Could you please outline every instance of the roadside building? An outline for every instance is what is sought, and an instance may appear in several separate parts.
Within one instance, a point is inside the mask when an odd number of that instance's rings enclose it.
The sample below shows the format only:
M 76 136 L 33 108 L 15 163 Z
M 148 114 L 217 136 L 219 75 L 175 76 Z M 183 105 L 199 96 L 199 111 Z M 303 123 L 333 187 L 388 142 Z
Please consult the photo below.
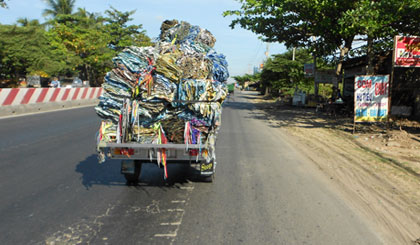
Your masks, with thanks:
M 391 92 L 391 114 L 396 116 L 413 117 L 420 120 L 420 68 L 410 68 L 394 67 L 394 79 Z M 349 101 L 354 101 L 354 81 L 356 76 L 362 75 L 366 75 L 367 67 L 367 56 L 360 56 L 362 57 L 353 58 L 346 60 L 343 64 L 343 77 L 344 75 L 343 91 L 342 96 Z M 378 75 L 391 75 L 392 71 L 392 52 L 388 52 L 375 57 L 374 62 L 374 73 Z

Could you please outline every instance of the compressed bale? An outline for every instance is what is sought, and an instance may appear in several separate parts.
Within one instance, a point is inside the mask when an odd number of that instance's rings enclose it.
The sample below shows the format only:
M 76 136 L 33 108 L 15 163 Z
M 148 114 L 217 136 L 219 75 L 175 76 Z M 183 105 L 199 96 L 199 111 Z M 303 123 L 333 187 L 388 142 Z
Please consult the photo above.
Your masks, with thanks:
M 178 59 L 177 64 L 181 70 L 182 72 L 182 79 L 206 79 L 209 75 L 211 68 L 211 64 L 210 60 L 206 59 L 204 55 L 183 55 L 182 57 Z
M 162 55 L 157 59 L 156 64 L 156 72 L 161 74 L 172 81 L 173 82 L 177 83 L 180 79 L 182 74 L 182 70 L 180 68 L 176 63 L 177 59 L 181 56 L 181 52 L 175 52 L 171 53 L 167 53 Z
M 161 31 L 159 38 L 160 40 L 164 40 L 167 34 L 167 31 L 178 24 L 179 22 L 176 20 L 165 20 L 161 25 L 160 29 Z

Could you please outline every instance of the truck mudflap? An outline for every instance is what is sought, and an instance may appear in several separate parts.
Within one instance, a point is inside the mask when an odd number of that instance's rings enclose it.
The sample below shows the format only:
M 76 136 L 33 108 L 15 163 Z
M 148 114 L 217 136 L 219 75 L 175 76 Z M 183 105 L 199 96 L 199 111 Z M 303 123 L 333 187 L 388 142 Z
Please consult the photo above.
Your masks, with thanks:
M 216 162 L 214 161 L 207 162 L 203 161 L 200 164 L 200 174 L 203 176 L 209 176 L 214 174 Z

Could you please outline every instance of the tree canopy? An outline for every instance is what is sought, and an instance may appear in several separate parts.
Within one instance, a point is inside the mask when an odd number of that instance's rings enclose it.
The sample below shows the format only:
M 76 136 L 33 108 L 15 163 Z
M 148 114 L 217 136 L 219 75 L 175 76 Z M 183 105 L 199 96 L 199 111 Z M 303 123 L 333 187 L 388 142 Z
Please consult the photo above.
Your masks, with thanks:
M 61 14 L 68 15 L 73 13 L 76 0 L 44 0 L 49 8 L 44 9 L 43 14 L 45 16 L 55 17 Z
M 141 25 L 128 25 L 134 11 L 124 12 L 111 7 L 105 12 L 105 16 L 99 13 L 91 13 L 82 8 L 74 11 L 75 0 L 51 0 L 47 2 L 49 8 L 43 12 L 52 18 L 47 20 L 47 24 L 25 18 L 18 19 L 14 25 L 0 25 L 0 78 L 16 80 L 20 77 L 30 74 L 42 74 L 46 76 L 78 76 L 84 80 L 88 80 L 94 85 L 100 85 L 106 72 L 112 68 L 112 58 L 125 47 L 132 45 L 141 46 L 152 45 L 151 40 L 146 34 Z
M 105 11 L 107 17 L 105 17 L 106 25 L 106 30 L 111 37 L 112 37 L 109 43 L 111 45 L 118 51 L 127 46 L 132 45 L 142 46 L 146 46 L 151 44 L 151 39 L 146 36 L 144 31 L 142 31 L 142 25 L 128 25 L 127 23 L 133 19 L 129 17 L 135 13 L 134 9 L 133 11 L 123 12 L 111 7 L 110 10 Z
M 304 77 L 304 63 L 311 63 L 313 59 L 311 55 L 307 49 L 297 49 L 296 51 L 295 60 L 292 60 L 292 49 L 282 54 L 278 54 L 269 59 L 265 62 L 261 77 L 264 85 L 276 89 L 286 88 L 290 88 L 301 85 L 305 86 L 310 84 L 311 80 Z
M 52 74 L 60 72 L 63 68 L 61 60 L 65 60 L 65 56 L 54 55 L 55 50 L 50 47 L 47 33 L 42 26 L 23 26 L 23 27 L 11 25 L 0 25 L 0 59 L 1 63 L 0 70 L 0 74 L 8 74 L 10 78 L 17 78 L 22 75 L 27 74 L 33 74 L 42 71 L 48 74 Z
M 402 33 L 408 33 L 412 35 L 419 35 L 420 25 L 420 0 L 389 0 L 385 1 L 365 0 L 263 0 L 239 0 L 241 4 L 241 9 L 223 12 L 225 16 L 237 16 L 231 23 L 232 28 L 238 25 L 259 35 L 266 41 L 284 43 L 288 47 L 304 47 L 309 48 L 318 55 L 326 56 L 335 53 L 337 49 L 340 50 L 340 57 L 337 68 L 337 76 L 341 71 L 341 64 L 345 56 L 352 47 L 353 42 L 356 37 L 361 37 L 371 41 L 389 38 Z
M 4 1 L 6 0 L 0 0 L 0 7 L 6 8 L 7 6 L 6 2 Z

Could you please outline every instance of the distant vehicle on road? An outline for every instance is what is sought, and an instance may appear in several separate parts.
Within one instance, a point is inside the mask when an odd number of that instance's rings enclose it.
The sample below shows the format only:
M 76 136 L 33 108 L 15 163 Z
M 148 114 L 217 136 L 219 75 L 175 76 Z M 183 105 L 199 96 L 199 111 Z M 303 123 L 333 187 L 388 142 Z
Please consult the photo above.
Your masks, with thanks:
M 78 77 L 74 78 L 72 83 L 71 86 L 72 87 L 84 87 L 83 81 Z
M 230 94 L 234 94 L 234 90 L 235 84 L 232 83 L 227 85 L 228 89 L 228 93 Z

